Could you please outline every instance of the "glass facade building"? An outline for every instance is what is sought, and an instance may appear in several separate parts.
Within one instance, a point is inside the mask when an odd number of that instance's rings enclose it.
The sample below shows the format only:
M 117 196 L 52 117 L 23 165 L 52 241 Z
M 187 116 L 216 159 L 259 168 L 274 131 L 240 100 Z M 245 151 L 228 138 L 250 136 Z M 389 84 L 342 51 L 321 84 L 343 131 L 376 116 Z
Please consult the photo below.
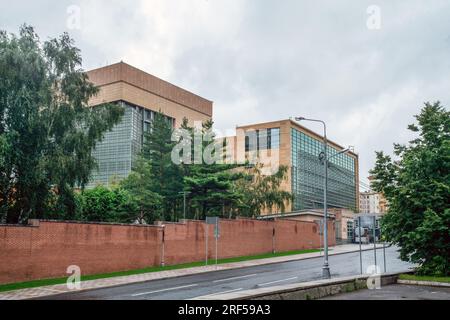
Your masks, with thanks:
M 151 126 L 151 122 L 155 116 L 155 112 L 120 100 L 118 103 L 124 110 L 124 114 L 120 122 L 110 131 L 105 134 L 103 140 L 96 145 L 93 154 L 97 162 L 97 169 L 93 170 L 90 182 L 86 188 L 92 188 L 98 185 L 103 185 L 107 186 L 115 181 L 119 181 L 127 177 L 130 173 L 135 164 L 137 157 L 141 150 L 144 139 L 144 132 L 149 131 Z M 175 119 L 167 117 L 168 121 L 175 125 Z
M 299 210 L 323 208 L 324 176 L 323 162 L 318 158 L 323 151 L 323 141 L 312 137 L 297 129 L 291 128 L 291 145 L 292 181 L 292 192 L 294 196 L 293 211 Z M 356 183 L 356 159 L 348 154 L 340 154 L 331 159 L 329 163 L 328 178 L 328 206 L 330 207 L 354 209 L 357 208 Z M 331 157 L 340 151 L 330 145 L 328 147 L 328 157 Z

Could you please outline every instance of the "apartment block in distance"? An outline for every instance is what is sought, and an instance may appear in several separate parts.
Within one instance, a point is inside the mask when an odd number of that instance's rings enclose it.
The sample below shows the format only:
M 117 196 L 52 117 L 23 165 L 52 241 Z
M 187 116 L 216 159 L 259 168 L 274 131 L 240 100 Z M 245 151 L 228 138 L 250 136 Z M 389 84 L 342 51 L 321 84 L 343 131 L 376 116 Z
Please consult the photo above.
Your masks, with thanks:
M 257 161 L 267 167 L 277 167 L 283 165 L 288 167 L 288 177 L 281 185 L 282 189 L 291 192 L 294 196 L 294 201 L 286 207 L 286 211 L 294 212 L 305 210 L 323 208 L 324 173 L 322 161 L 318 158 L 323 151 L 323 137 L 291 120 L 277 121 L 236 127 L 236 137 L 226 137 L 229 145 L 233 144 L 234 156 L 238 161 L 242 161 L 242 154 L 247 159 L 257 158 Z M 358 213 L 359 207 L 359 172 L 358 155 L 352 151 L 335 156 L 330 160 L 328 175 L 328 207 L 333 208 L 349 209 Z M 328 141 L 329 158 L 346 148 L 332 141 Z M 266 212 L 274 214 L 278 212 Z
M 116 103 L 122 106 L 125 111 L 120 123 L 115 126 L 112 131 L 106 133 L 102 142 L 98 143 L 93 153 L 98 162 L 98 169 L 94 170 L 89 187 L 93 187 L 100 184 L 109 185 L 112 181 L 122 179 L 128 176 L 134 166 L 136 158 L 142 147 L 144 132 L 149 130 L 150 124 L 156 113 L 162 112 L 174 127 L 179 127 L 185 116 L 191 125 L 197 121 L 203 122 L 212 118 L 213 106 L 212 102 L 199 96 L 122 62 L 86 72 L 90 81 L 100 89 L 99 94 L 88 103 L 93 107 L 105 103 Z
M 368 213 L 385 214 L 387 211 L 387 202 L 383 194 L 372 191 L 366 191 L 360 193 L 360 209 L 361 213 L 365 213 L 370 214 Z

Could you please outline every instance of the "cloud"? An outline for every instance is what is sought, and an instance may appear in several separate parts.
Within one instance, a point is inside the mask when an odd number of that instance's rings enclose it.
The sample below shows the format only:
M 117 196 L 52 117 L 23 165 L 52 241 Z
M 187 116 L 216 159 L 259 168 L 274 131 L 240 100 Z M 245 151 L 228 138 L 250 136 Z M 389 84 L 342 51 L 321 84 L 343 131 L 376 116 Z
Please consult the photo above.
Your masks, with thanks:
M 330 138 L 344 145 L 354 145 L 360 155 L 361 179 L 365 177 L 373 164 L 375 150 L 391 151 L 392 142 L 406 142 L 410 137 L 406 128 L 425 101 L 441 100 L 446 106 L 450 106 L 450 19 L 446 16 L 450 9 L 450 2 L 437 0 L 431 4 L 417 0 L 399 2 L 380 0 L 375 3 L 365 0 L 350 2 L 322 1 L 319 7 L 316 1 L 226 0 L 144 0 L 122 1 L 118 0 L 42 1 L 27 1 L 17 0 L 0 13 L 0 27 L 13 31 L 25 20 L 35 25 L 39 33 L 54 36 L 64 31 L 70 31 L 83 51 L 84 66 L 88 69 L 123 60 L 153 74 L 214 101 L 214 115 L 217 128 L 224 133 L 238 125 L 286 118 L 301 115 L 323 119 L 328 123 Z M 80 5 L 83 25 L 80 30 L 67 30 L 66 23 L 67 16 L 66 9 L 71 4 Z M 381 10 L 381 30 L 369 30 L 366 25 L 368 5 L 378 5 Z

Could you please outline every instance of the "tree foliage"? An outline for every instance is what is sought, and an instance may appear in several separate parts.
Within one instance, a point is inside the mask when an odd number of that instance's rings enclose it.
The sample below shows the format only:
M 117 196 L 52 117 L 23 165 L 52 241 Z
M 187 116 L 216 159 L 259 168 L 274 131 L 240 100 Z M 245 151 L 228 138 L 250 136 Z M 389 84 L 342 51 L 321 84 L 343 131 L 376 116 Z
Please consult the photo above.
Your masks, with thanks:
M 74 186 L 85 186 L 96 163 L 90 152 L 106 131 L 118 122 L 123 111 L 119 107 L 111 106 L 87 107 L 89 99 L 99 91 L 89 82 L 86 73 L 82 72 L 80 51 L 73 45 L 73 41 L 66 33 L 55 39 L 51 39 L 42 43 L 31 26 L 22 26 L 19 36 L 0 31 L 0 209 L 7 222 L 16 223 L 29 218 L 45 218 L 48 204 L 52 195 L 57 195 L 57 200 L 71 218 L 75 213 L 75 205 L 73 191 Z
M 292 202 L 292 194 L 289 192 L 282 189 L 281 185 L 287 178 L 288 166 L 280 166 L 274 174 L 270 175 L 263 175 L 262 172 L 263 167 L 261 164 L 257 164 L 246 171 L 245 177 L 237 182 L 237 192 L 243 195 L 243 201 L 240 210 L 241 216 L 255 217 L 259 216 L 264 210 L 271 212 L 285 212 L 286 205 Z
M 222 140 L 215 141 L 215 136 L 212 130 L 213 121 L 206 121 L 202 124 L 202 128 L 198 129 L 188 126 L 186 119 L 181 127 L 191 133 L 191 141 L 194 141 L 194 135 L 203 137 L 202 142 L 197 145 L 192 142 L 191 157 L 191 163 L 187 165 L 183 163 L 184 169 L 184 190 L 188 192 L 194 219 L 205 219 L 206 216 L 217 216 L 228 217 L 232 216 L 233 212 L 242 200 L 242 195 L 234 188 L 234 184 L 238 179 L 242 178 L 242 174 L 233 170 L 240 166 L 235 164 L 228 164 L 221 160 L 221 152 L 224 154 L 225 145 L 220 145 L 216 148 L 214 143 L 220 144 Z M 210 159 L 215 161 L 209 164 Z M 209 160 L 205 161 L 206 156 Z
M 418 136 L 407 145 L 394 144 L 394 152 L 398 160 L 394 160 L 389 156 L 381 152 L 377 153 L 376 165 L 370 173 L 375 177 L 372 186 L 376 191 L 384 193 L 389 203 L 389 210 L 382 222 L 382 230 L 388 241 L 400 246 L 400 253 L 403 260 L 409 261 L 420 264 L 419 273 L 434 275 L 449 275 L 450 246 L 450 113 L 437 102 L 432 104 L 426 103 L 420 114 L 416 116 L 417 123 L 409 126 L 410 130 Z
M 78 201 L 78 212 L 77 219 L 83 221 L 107 222 L 134 223 L 139 217 L 139 209 L 137 202 L 129 192 L 122 188 L 118 187 L 114 187 L 110 189 L 103 186 L 98 186 L 93 189 L 86 190 L 76 196 Z
M 152 168 L 149 162 L 144 159 L 140 159 L 138 162 L 136 167 L 133 172 L 129 175 L 127 179 L 124 180 L 119 184 L 132 195 L 138 210 L 138 214 L 135 219 L 139 224 L 151 223 L 157 220 L 163 220 L 164 209 L 163 211 L 164 197 L 159 193 L 154 191 L 156 185 L 154 177 L 152 173 Z
M 176 143 L 172 139 L 173 128 L 170 120 L 163 113 L 159 112 L 155 116 L 150 126 L 150 131 L 145 133 L 145 137 L 141 157 L 144 163 L 134 170 L 144 179 L 146 179 L 145 184 L 150 192 L 160 195 L 159 200 L 161 207 L 160 214 L 160 218 L 171 221 L 175 221 L 179 210 L 180 193 L 183 189 L 183 179 L 180 166 L 174 164 L 171 160 L 171 153 Z

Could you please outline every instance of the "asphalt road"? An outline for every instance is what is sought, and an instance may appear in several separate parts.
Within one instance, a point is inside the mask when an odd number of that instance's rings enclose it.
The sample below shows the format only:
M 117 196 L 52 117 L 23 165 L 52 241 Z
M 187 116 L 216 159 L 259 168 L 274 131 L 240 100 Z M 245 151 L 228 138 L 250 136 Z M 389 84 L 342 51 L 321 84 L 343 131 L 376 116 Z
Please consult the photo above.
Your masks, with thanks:
M 42 298 L 48 300 L 69 300 L 73 299 L 80 300 L 134 300 L 138 299 L 153 300 L 175 300 L 190 299 L 207 295 L 214 300 L 214 295 L 236 291 L 316 280 L 321 278 L 323 261 L 322 257 L 314 258 L 229 270 L 219 271 L 146 282 L 80 292 L 68 293 Z M 356 275 L 360 274 L 359 252 L 330 256 L 330 265 L 332 277 Z M 396 248 L 391 247 L 386 249 L 387 272 L 407 271 L 412 265 L 398 259 Z M 363 251 L 363 269 L 365 273 L 369 266 L 374 264 L 374 256 L 373 251 Z M 377 249 L 377 261 L 383 272 L 383 249 Z

